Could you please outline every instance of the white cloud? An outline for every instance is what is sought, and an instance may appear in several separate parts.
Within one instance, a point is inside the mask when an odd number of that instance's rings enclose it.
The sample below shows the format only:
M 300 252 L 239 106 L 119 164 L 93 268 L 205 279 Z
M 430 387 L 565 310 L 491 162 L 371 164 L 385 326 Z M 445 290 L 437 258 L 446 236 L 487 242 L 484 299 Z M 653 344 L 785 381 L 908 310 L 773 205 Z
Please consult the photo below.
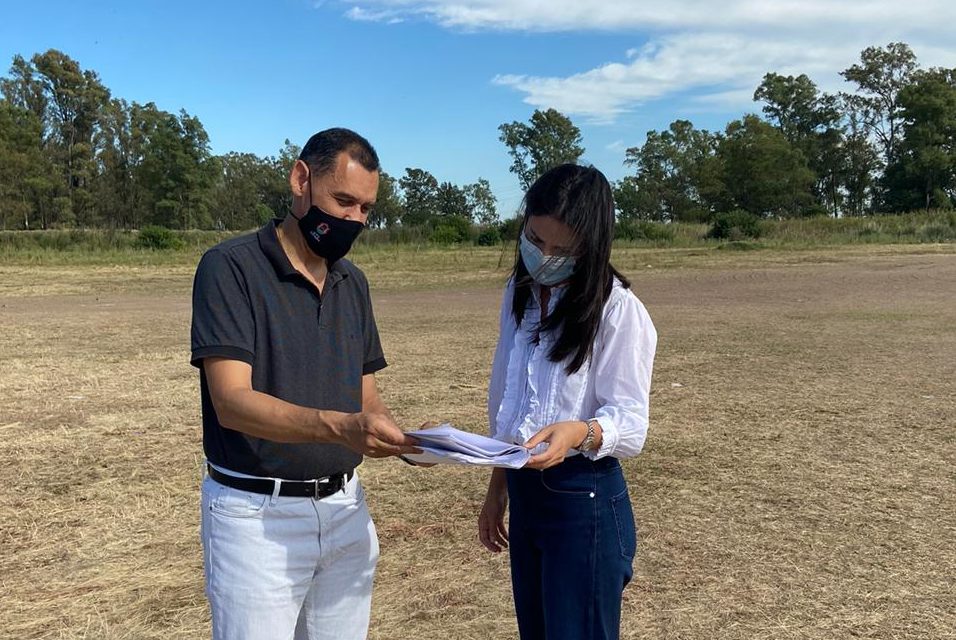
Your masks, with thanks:
M 746 86 L 694 96 L 688 100 L 688 112 L 702 112 L 711 111 L 726 112 L 748 107 L 755 111 L 757 110 L 753 102 L 753 96 L 756 86 Z
M 956 3 L 951 0 L 861 0 L 854 2 L 834 0 L 728 0 L 718 5 L 710 0 L 675 0 L 669 3 L 650 3 L 645 0 L 477 0 L 469 2 L 434 0 L 360 0 L 349 2 L 353 19 L 393 20 L 413 17 L 432 21 L 444 27 L 463 30 L 532 31 L 607 31 L 632 34 L 645 45 L 625 50 L 620 60 L 566 76 L 539 76 L 514 68 L 493 78 L 493 83 L 522 92 L 525 103 L 542 108 L 552 107 L 570 115 L 581 116 L 593 122 L 607 122 L 647 102 L 667 97 L 676 100 L 689 110 L 753 108 L 752 94 L 765 72 L 809 75 L 822 89 L 832 91 L 848 88 L 837 73 L 857 61 L 862 48 L 897 41 L 910 43 L 923 66 L 956 66 L 956 49 L 952 44 L 952 25 L 956 23 Z
M 535 31 L 665 29 L 722 29 L 745 30 L 751 28 L 816 28 L 822 25 L 846 33 L 866 29 L 902 26 L 920 27 L 933 26 L 939 34 L 953 24 L 956 11 L 951 0 L 912 0 L 906 3 L 895 0 L 729 0 L 719 3 L 708 0 L 673 0 L 667 3 L 653 3 L 642 0 L 470 0 L 341 0 L 348 6 L 391 11 L 409 16 L 423 17 L 447 27 L 485 29 Z
M 369 22 L 386 22 L 390 24 L 394 24 L 404 21 L 397 12 L 388 10 L 375 11 L 371 11 L 355 6 L 346 12 L 345 16 L 351 20 Z
M 749 38 L 739 34 L 707 33 L 686 33 L 662 38 L 652 47 L 645 47 L 623 63 L 609 63 L 594 69 L 565 77 L 542 77 L 510 74 L 497 76 L 492 82 L 524 92 L 526 103 L 536 107 L 552 107 L 569 114 L 582 115 L 594 122 L 609 122 L 618 115 L 648 101 L 692 91 L 715 94 L 711 104 L 741 99 L 748 104 L 758 81 L 769 70 L 785 73 L 807 72 L 812 77 L 819 65 L 805 54 L 805 44 L 798 42 L 779 42 Z M 852 59 L 853 49 L 843 51 L 837 46 L 816 49 L 815 54 L 845 62 Z M 749 87 L 749 93 L 740 87 Z
M 625 143 L 623 139 L 618 139 L 610 143 L 605 146 L 606 150 L 616 153 L 623 153 L 627 149 L 627 145 Z

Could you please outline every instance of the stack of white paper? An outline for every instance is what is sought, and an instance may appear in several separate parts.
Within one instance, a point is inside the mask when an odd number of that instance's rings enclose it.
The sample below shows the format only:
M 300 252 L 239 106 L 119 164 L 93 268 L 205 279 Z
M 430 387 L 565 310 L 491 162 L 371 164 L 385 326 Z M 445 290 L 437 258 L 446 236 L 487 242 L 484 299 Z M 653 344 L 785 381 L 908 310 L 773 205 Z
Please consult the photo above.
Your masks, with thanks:
M 464 464 L 503 467 L 516 469 L 524 466 L 532 454 L 523 446 L 505 443 L 491 438 L 459 430 L 446 423 L 437 427 L 407 432 L 420 442 L 421 454 L 409 454 L 404 456 L 413 462 L 431 464 L 439 463 L 450 464 Z

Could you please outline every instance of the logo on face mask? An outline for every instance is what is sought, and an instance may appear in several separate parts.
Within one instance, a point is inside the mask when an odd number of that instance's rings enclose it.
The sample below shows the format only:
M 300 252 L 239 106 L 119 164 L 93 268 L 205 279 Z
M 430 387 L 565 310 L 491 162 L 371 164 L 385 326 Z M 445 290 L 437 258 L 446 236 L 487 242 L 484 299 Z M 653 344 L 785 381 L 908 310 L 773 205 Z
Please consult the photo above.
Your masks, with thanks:
M 326 223 L 322 222 L 314 230 L 310 231 L 310 235 L 317 241 L 321 241 L 322 237 L 327 234 L 330 230 L 330 226 Z

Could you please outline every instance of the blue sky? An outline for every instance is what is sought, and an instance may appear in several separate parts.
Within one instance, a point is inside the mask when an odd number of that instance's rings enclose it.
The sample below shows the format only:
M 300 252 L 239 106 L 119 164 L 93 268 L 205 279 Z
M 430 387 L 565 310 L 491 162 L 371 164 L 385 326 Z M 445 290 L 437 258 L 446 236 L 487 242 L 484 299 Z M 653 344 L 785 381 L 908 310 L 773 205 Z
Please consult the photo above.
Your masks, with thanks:
M 300 145 L 315 131 L 330 126 L 348 126 L 367 136 L 378 149 L 386 171 L 400 177 L 406 167 L 424 167 L 439 179 L 464 184 L 483 176 L 492 182 L 504 218 L 514 212 L 521 195 L 504 146 L 497 140 L 499 123 L 528 119 L 535 108 L 556 107 L 581 127 L 588 160 L 614 180 L 625 176 L 624 148 L 641 144 L 648 130 L 665 128 L 674 119 L 686 117 L 702 128 L 719 129 L 745 112 L 760 110 L 749 98 L 764 72 L 807 73 L 824 90 L 848 89 L 837 73 L 857 60 L 862 48 L 898 40 L 910 42 L 924 66 L 956 66 L 956 48 L 950 32 L 956 21 L 956 4 L 947 0 L 767 1 L 747 0 L 674 0 L 664 6 L 642 0 L 477 0 L 469 2 L 440 0 L 285 0 L 237 1 L 25 2 L 6 0 L 0 12 L 0 64 L 5 73 L 13 57 L 58 48 L 97 73 L 116 97 L 198 115 L 210 135 L 213 152 L 241 151 L 274 155 L 287 137 Z

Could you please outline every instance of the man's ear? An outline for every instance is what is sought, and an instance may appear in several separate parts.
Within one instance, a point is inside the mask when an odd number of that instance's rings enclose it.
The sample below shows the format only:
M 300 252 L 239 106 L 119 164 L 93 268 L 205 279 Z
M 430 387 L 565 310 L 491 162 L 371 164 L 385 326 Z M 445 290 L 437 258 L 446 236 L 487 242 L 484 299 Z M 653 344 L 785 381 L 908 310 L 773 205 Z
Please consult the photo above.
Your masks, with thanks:
M 289 183 L 292 194 L 297 197 L 304 197 L 308 191 L 309 185 L 310 171 L 308 165 L 300 159 L 295 161 L 289 175 Z

